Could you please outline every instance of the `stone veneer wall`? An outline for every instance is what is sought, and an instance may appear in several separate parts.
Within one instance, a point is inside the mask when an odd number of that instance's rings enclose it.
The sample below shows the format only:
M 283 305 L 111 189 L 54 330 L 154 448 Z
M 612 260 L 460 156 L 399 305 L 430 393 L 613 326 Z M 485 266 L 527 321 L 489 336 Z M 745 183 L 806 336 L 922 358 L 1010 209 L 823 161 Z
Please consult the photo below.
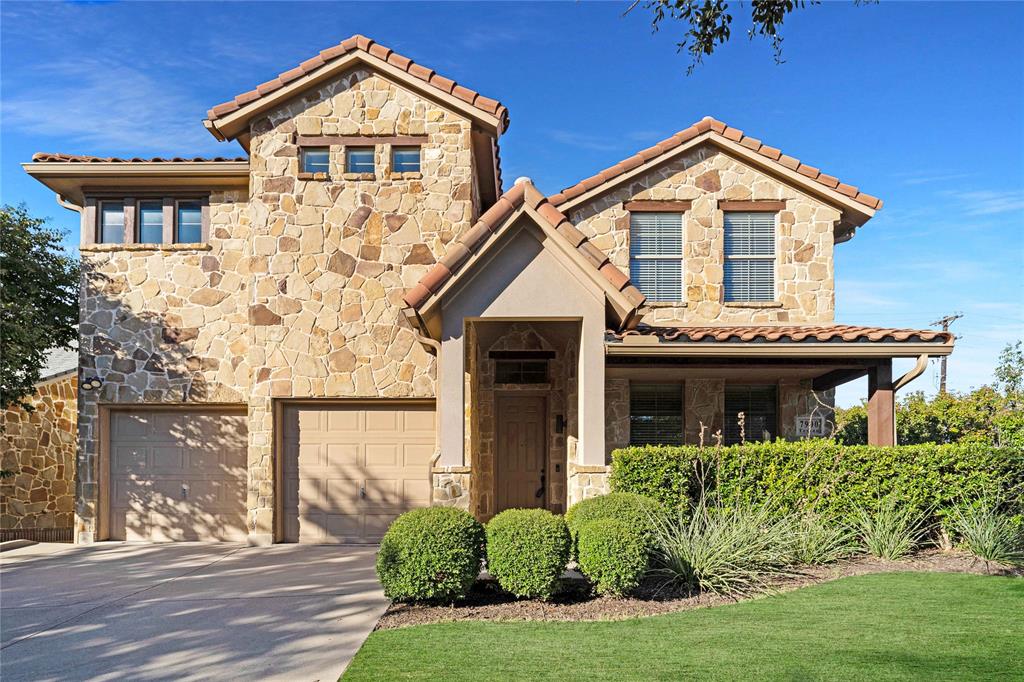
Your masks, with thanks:
M 628 274 L 629 266 L 629 215 L 622 202 L 633 200 L 692 200 L 692 204 L 684 219 L 684 276 L 685 306 L 660 304 L 646 307 L 642 322 L 658 325 L 689 324 L 832 323 L 834 314 L 833 227 L 840 216 L 839 212 L 756 170 L 709 145 L 703 145 L 682 156 L 571 211 L 570 218 L 595 246 L 605 251 L 613 263 Z M 724 251 L 723 213 L 717 209 L 719 200 L 783 200 L 787 208 L 778 214 L 776 270 L 777 303 L 773 305 L 723 303 Z
M 0 442 L 2 446 L 0 468 L 14 472 L 13 476 L 0 480 L 0 538 L 17 537 L 41 540 L 70 540 L 74 524 L 75 458 L 77 447 L 77 371 L 39 384 L 36 393 L 27 400 L 35 409 L 30 412 L 12 405 L 0 414 Z

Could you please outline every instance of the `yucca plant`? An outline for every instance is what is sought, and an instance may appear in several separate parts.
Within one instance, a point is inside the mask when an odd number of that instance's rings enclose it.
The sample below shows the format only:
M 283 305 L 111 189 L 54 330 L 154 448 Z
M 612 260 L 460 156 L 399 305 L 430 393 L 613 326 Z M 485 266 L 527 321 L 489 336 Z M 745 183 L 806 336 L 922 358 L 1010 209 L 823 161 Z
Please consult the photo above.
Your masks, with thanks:
M 664 579 L 667 584 L 692 590 L 700 590 L 723 594 L 745 594 L 763 590 L 772 579 L 795 574 L 789 566 L 787 534 L 792 523 L 785 517 L 779 518 L 769 505 L 743 505 L 727 508 L 701 500 L 691 512 L 655 520 L 654 527 L 653 575 Z
M 990 562 L 1006 565 L 1024 566 L 1024 525 L 1010 516 L 1001 512 L 998 504 L 990 500 L 982 499 L 972 503 L 961 503 L 950 511 L 945 521 L 945 525 L 960 547 L 970 552 L 985 562 L 987 569 Z
M 880 500 L 873 509 L 861 508 L 853 514 L 853 526 L 862 545 L 870 554 L 880 558 L 895 560 L 905 557 L 921 544 L 927 533 L 926 516 L 913 506 L 903 504 L 894 496 L 890 495 Z
M 849 526 L 813 513 L 807 513 L 795 518 L 792 522 L 790 530 L 790 558 L 793 563 L 808 565 L 823 565 L 836 562 L 856 554 L 858 550 L 856 536 Z

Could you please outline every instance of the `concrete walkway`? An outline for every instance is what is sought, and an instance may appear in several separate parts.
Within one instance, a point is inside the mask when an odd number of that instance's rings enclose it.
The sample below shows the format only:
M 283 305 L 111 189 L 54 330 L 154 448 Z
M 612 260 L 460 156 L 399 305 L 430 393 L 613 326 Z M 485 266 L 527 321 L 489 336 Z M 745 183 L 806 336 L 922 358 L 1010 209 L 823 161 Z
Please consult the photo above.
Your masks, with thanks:
M 276 545 L 268 548 L 252 548 L 229 544 L 144 544 L 102 543 L 92 546 L 38 545 L 0 553 L 0 676 L 5 682 L 59 680 L 193 680 L 276 679 L 296 681 L 336 681 L 388 605 L 374 574 L 374 547 Z

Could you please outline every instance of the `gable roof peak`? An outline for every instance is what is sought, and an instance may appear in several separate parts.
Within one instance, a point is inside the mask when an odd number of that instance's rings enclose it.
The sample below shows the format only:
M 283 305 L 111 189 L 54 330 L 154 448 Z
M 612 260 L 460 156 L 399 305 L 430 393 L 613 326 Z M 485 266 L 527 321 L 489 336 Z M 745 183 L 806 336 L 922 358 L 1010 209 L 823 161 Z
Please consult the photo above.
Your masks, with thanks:
M 470 111 L 487 120 L 497 136 L 509 128 L 508 109 L 500 102 L 461 85 L 361 34 L 356 34 L 335 45 L 321 51 L 316 55 L 272 79 L 209 109 L 204 125 L 218 138 L 223 139 L 237 135 L 237 126 L 225 127 L 228 119 L 235 119 L 249 110 L 255 115 L 279 99 L 294 96 L 293 88 L 296 82 L 309 82 L 310 87 L 332 75 L 335 71 L 357 59 L 372 67 L 389 72 Z

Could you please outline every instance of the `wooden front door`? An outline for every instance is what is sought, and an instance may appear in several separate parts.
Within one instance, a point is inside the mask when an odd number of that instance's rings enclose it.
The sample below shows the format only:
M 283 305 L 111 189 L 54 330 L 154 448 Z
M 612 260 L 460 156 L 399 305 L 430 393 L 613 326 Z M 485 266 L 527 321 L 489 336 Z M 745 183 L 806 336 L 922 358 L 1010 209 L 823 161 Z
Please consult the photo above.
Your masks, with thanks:
M 542 508 L 546 506 L 546 478 L 545 474 L 547 433 L 545 428 L 546 420 L 546 398 L 542 396 L 498 396 L 496 402 L 497 444 L 496 459 L 497 511 L 513 508 Z

